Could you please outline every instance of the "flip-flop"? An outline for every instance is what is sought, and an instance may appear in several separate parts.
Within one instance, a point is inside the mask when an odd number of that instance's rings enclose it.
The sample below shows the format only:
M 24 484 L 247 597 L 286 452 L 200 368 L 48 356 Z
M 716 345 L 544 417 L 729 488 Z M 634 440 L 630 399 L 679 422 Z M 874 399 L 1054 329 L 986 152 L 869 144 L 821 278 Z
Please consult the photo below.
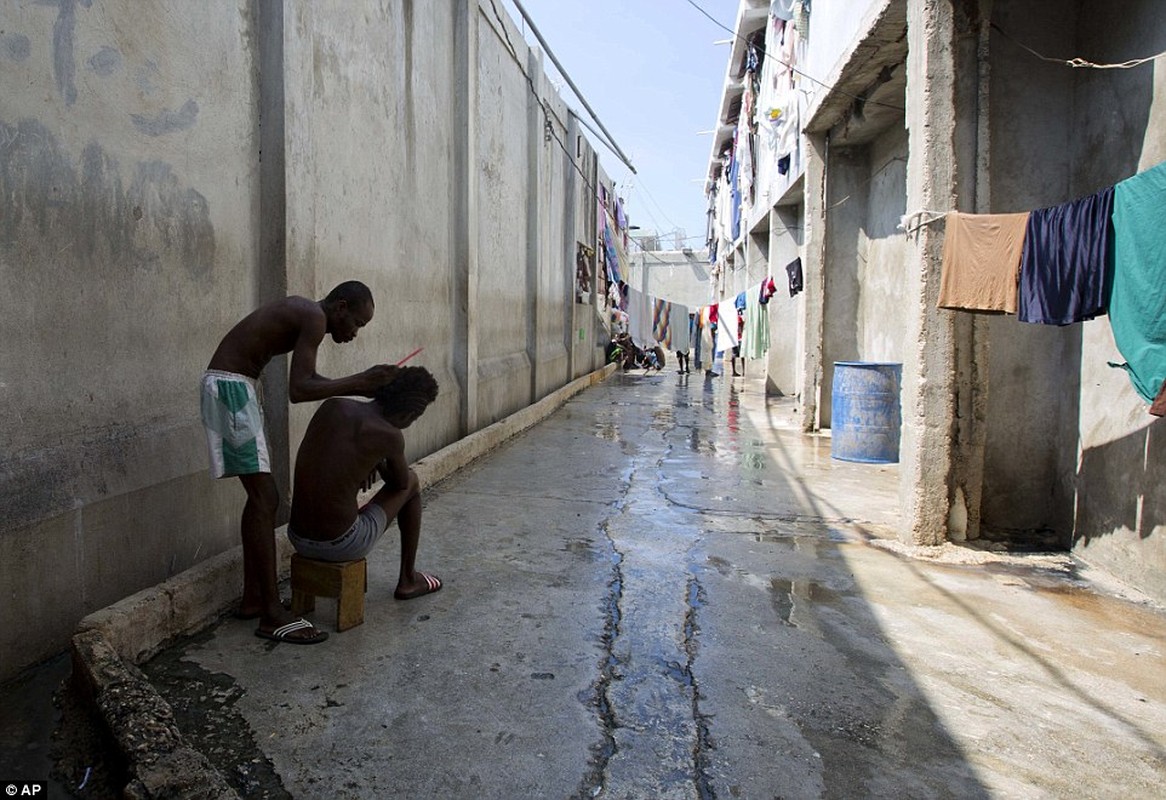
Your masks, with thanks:
M 442 583 L 438 577 L 417 571 L 417 575 L 424 579 L 427 588 L 408 594 L 394 593 L 394 598 L 398 600 L 407 600 L 422 596 L 436 592 L 442 588 Z
M 315 644 L 323 641 L 328 638 L 328 632 L 315 629 L 313 625 L 305 619 L 300 618 L 292 622 L 281 626 L 270 632 L 256 629 L 255 636 L 279 642 L 284 642 L 292 644 Z M 290 636 L 291 634 L 306 629 L 316 630 L 316 634 L 310 637 Z

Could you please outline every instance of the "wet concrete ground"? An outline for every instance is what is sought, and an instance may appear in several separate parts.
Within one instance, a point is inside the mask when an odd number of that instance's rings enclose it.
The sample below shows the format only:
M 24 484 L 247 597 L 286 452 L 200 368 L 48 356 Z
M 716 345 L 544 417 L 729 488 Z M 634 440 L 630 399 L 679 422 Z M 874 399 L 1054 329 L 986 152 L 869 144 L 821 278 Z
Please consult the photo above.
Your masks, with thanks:
M 365 623 L 313 647 L 278 645 L 252 636 L 253 623 L 227 619 L 196 639 L 169 648 L 145 669 L 177 711 L 183 731 L 247 797 L 353 797 L 530 798 L 1162 797 L 1166 779 L 1166 614 L 1113 584 L 1096 585 L 1065 555 L 1008 556 L 952 546 L 916 553 L 893 540 L 898 514 L 897 468 L 831 461 L 828 439 L 797 432 L 791 400 L 765 399 L 761 382 L 665 373 L 619 375 L 577 396 L 552 417 L 426 493 L 419 567 L 443 577 L 441 593 L 406 602 L 392 600 L 398 554 L 394 527 L 370 558 Z M 334 605 L 321 599 L 312 619 L 333 630 Z

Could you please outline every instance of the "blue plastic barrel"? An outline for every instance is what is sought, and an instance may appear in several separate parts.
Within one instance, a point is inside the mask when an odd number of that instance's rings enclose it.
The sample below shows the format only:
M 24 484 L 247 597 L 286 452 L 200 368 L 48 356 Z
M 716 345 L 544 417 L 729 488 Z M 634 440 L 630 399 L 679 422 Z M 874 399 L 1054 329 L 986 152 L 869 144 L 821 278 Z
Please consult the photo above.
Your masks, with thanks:
M 899 459 L 901 420 L 900 403 L 901 363 L 875 362 L 835 362 L 832 387 L 831 438 L 831 457 L 838 460 L 868 463 L 897 463 Z

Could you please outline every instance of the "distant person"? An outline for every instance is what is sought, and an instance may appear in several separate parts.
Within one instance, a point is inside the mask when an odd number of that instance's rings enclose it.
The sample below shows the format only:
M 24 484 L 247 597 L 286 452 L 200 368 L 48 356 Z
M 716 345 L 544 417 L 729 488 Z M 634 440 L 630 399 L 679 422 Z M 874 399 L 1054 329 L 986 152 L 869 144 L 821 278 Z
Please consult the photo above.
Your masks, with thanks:
M 394 597 L 403 601 L 441 590 L 440 578 L 414 569 L 421 528 L 422 502 L 418 477 L 405 460 L 403 430 L 417 420 L 437 396 L 438 386 L 432 375 L 423 367 L 403 367 L 395 380 L 375 392 L 371 402 L 338 397 L 324 402 L 316 411 L 301 442 L 296 461 L 292 507 L 287 535 L 298 553 L 312 559 L 337 562 L 364 559 L 395 517 L 401 535 L 400 571 Z M 362 509 L 357 506 L 357 496 L 375 471 L 385 483 Z
M 278 592 L 274 530 L 281 493 L 271 473 L 270 460 L 257 388 L 260 373 L 273 357 L 290 352 L 288 396 L 292 403 L 325 399 L 339 395 L 369 394 L 396 376 L 398 367 L 380 364 L 346 378 L 330 379 L 316 373 L 317 349 L 327 333 L 338 343 L 351 342 L 374 315 L 374 302 L 368 287 L 355 280 L 338 284 L 322 301 L 292 296 L 267 304 L 247 315 L 225 335 L 211 359 L 201 381 L 201 415 L 206 430 L 213 478 L 238 476 L 247 494 L 241 521 L 244 579 L 242 600 L 237 615 L 245 619 L 259 618 L 257 636 L 299 644 L 314 644 L 328 637 L 305 620 L 294 618 L 281 604 Z

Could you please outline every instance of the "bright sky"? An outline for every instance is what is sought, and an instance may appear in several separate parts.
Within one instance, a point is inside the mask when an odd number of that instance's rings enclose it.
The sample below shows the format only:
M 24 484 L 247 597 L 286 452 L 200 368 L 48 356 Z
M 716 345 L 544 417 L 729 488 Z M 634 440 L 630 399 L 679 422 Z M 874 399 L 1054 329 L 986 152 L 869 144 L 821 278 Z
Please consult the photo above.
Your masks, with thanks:
M 698 249 L 705 245 L 706 205 L 703 189 L 712 139 L 710 132 L 716 122 L 730 46 L 713 44 L 731 37 L 686 0 L 520 0 L 548 45 L 621 150 L 638 170 L 636 175 L 587 131 L 603 166 L 624 197 L 631 223 L 640 226 L 642 234 L 654 230 L 664 235 L 678 227 L 685 230 L 687 245 Z M 739 0 L 695 0 L 706 12 L 731 29 L 734 25 Z M 594 128 L 599 129 L 557 73 L 550 58 L 544 56 L 544 68 L 570 107 Z M 533 45 L 537 41 L 510 0 L 499 0 Z M 661 247 L 672 248 L 672 236 L 662 236 Z

